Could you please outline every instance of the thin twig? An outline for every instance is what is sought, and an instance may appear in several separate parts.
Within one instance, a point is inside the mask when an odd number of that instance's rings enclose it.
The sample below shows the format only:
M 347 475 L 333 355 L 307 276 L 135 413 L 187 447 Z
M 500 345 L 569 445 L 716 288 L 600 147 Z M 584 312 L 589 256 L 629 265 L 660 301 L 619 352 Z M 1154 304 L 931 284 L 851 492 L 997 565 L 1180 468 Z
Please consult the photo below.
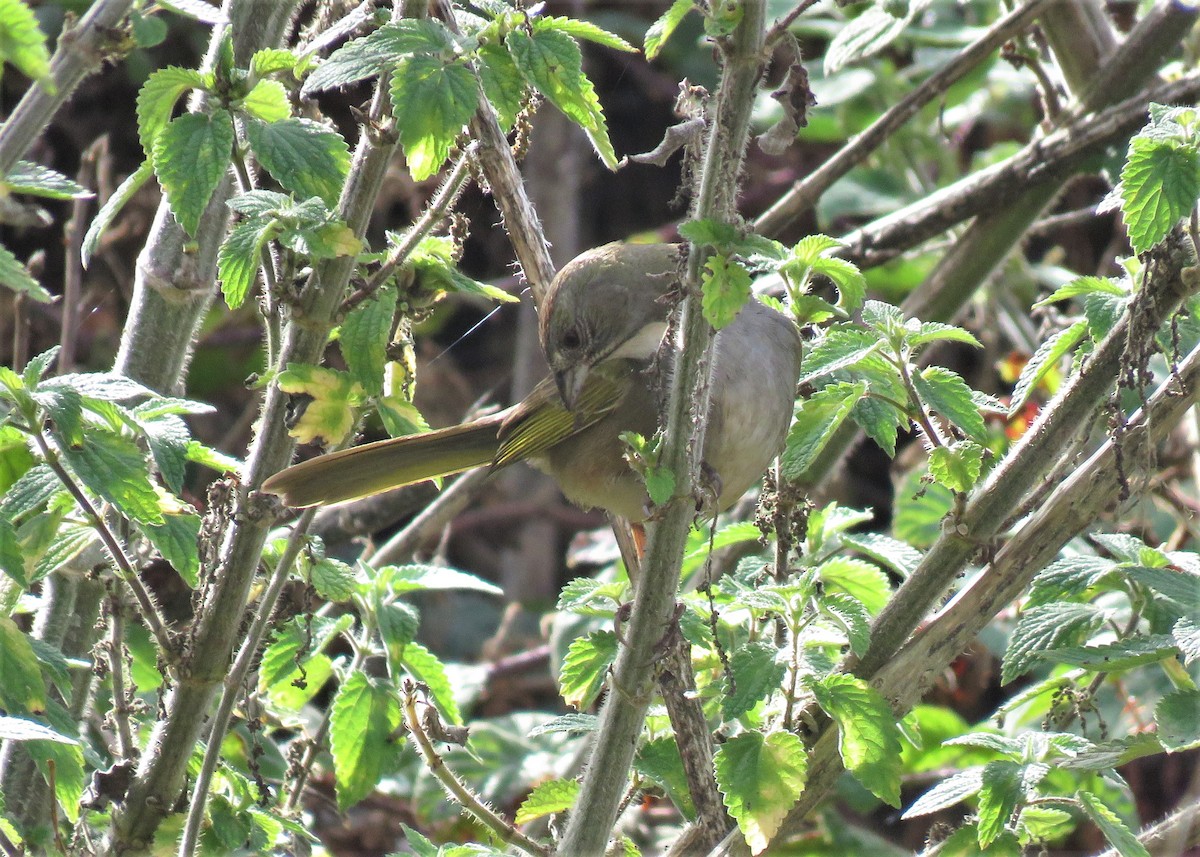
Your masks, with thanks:
M 136 758 L 137 747 L 134 741 L 129 719 L 129 697 L 125 685 L 124 656 L 125 635 L 123 607 L 119 593 L 112 592 L 109 599 L 110 609 L 110 638 L 108 648 L 109 668 L 112 690 L 112 712 L 117 731 L 119 758 L 123 760 L 132 760 Z
M 791 25 L 803 13 L 816 4 L 820 0 L 800 0 L 792 9 L 778 18 L 768 30 L 764 38 L 764 46 L 769 50 L 774 47 L 777 41 L 782 38 Z
M 60 374 L 70 372 L 75 364 L 82 287 L 83 269 L 80 250 L 88 225 L 87 216 L 94 198 L 89 195 L 73 199 L 71 217 L 66 224 L 64 240 L 66 250 L 64 262 L 63 293 L 61 304 L 60 349 L 57 359 L 57 370 Z M 98 161 L 107 157 L 108 138 L 105 134 L 91 143 L 82 155 L 77 181 L 82 187 L 88 187 L 95 181 Z

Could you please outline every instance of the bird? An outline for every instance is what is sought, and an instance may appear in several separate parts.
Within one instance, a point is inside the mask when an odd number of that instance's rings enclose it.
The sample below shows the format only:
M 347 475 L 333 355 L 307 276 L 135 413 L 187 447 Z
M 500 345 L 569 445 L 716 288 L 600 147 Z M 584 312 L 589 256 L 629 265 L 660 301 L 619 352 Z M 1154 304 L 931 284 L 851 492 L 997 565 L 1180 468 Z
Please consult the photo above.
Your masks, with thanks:
M 539 335 L 551 373 L 522 400 L 508 409 L 465 423 L 433 431 L 379 441 L 320 456 L 286 468 L 265 481 L 262 490 L 280 496 L 287 506 L 303 507 L 344 502 L 402 486 L 479 467 L 501 468 L 523 459 L 554 477 L 567 499 L 584 508 L 599 508 L 633 523 L 645 521 L 653 512 L 642 477 L 628 464 L 622 432 L 632 431 L 649 438 L 657 431 L 660 405 L 679 346 L 667 336 L 672 302 L 681 293 L 682 245 L 613 243 L 587 251 L 564 266 L 550 285 L 539 319 Z M 711 377 L 711 399 L 702 458 L 704 472 L 711 476 L 716 512 L 729 508 L 758 479 L 783 447 L 793 410 L 802 352 L 800 332 L 793 320 L 752 297 L 733 320 L 716 333 Z

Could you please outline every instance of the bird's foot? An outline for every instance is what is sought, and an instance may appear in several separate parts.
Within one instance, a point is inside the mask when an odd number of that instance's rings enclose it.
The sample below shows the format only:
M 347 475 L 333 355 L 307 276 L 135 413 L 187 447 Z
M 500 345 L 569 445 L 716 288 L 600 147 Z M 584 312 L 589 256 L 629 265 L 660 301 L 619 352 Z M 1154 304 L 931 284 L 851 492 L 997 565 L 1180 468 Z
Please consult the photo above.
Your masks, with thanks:
M 706 461 L 701 461 L 700 466 L 699 480 L 694 487 L 695 506 L 698 519 L 706 520 L 714 518 L 719 508 L 719 501 L 722 491 L 722 481 L 719 474 Z

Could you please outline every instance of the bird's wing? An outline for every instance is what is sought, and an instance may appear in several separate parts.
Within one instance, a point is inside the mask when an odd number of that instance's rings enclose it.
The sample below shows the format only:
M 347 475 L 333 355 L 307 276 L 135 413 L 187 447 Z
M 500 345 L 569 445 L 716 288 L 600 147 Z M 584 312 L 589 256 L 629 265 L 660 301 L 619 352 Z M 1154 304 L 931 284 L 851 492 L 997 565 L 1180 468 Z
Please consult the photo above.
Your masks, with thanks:
M 524 400 L 513 408 L 501 425 L 498 435 L 500 445 L 493 462 L 493 467 L 498 467 L 536 455 L 552 447 L 568 437 L 591 426 L 610 413 L 624 398 L 630 379 L 610 376 L 603 372 L 593 371 L 588 375 L 574 411 L 566 409 L 559 396 L 552 378 L 548 377 L 536 386 Z

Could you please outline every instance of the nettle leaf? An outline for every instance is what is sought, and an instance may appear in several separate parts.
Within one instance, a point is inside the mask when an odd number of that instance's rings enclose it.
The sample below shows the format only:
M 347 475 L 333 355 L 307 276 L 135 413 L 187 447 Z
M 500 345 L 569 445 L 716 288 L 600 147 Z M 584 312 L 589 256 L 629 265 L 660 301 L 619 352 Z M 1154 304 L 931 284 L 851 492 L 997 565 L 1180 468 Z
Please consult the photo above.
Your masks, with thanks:
M 1169 635 L 1152 635 L 1141 637 L 1135 637 L 1111 643 L 1053 648 L 1038 653 L 1039 658 L 1099 672 L 1117 672 L 1160 661 L 1176 656 L 1177 650 L 1174 641 Z
M 807 778 L 807 756 L 803 743 L 798 736 L 788 732 L 774 732 L 768 735 L 757 732 L 748 732 L 733 737 L 718 747 L 713 757 L 717 783 L 727 807 L 754 854 L 764 851 L 781 826 L 783 820 L 802 792 Z
M 292 51 L 279 48 L 268 48 L 258 50 L 252 55 L 250 63 L 250 70 L 253 75 L 260 78 L 280 72 L 293 70 L 298 62 L 297 57 Z
M 616 658 L 618 641 L 615 634 L 610 631 L 595 631 L 572 642 L 565 657 L 560 675 L 560 692 L 567 704 L 577 709 L 589 707 L 598 695 L 609 668 Z
M 170 203 L 172 212 L 189 235 L 194 235 L 201 217 L 217 187 L 228 171 L 235 137 L 233 121 L 227 112 L 219 111 L 212 114 L 188 113 L 170 121 L 154 140 L 154 170 Z
M 897 16 L 892 14 L 888 5 L 873 5 L 839 29 L 826 50 L 824 65 L 826 75 L 833 74 L 852 62 L 875 55 L 896 40 L 923 9 L 929 5 L 929 0 L 909 0 L 904 14 Z
M 663 736 L 644 743 L 638 748 L 634 763 L 634 769 L 642 776 L 651 780 L 663 789 L 685 818 L 691 820 L 695 818 L 695 812 L 677 743 L 673 736 Z
M 350 374 L 369 394 L 376 395 L 383 392 L 383 379 L 392 322 L 398 296 L 394 286 L 388 286 L 378 291 L 372 298 L 361 303 L 350 312 L 340 326 L 339 345 Z
M 1194 616 L 1184 616 L 1178 620 L 1172 629 L 1172 638 L 1182 654 L 1184 663 L 1189 666 L 1194 662 L 1200 659 L 1200 619 Z
M 260 164 L 285 188 L 301 199 L 318 197 L 330 208 L 337 204 L 348 171 L 350 159 L 348 147 L 341 135 L 310 119 L 290 118 L 273 122 L 250 120 L 246 123 L 247 140 Z
M 43 714 L 46 708 L 45 686 L 38 661 L 28 638 L 8 616 L 0 616 L 0 706 L 9 713 L 26 714 Z
M 453 49 L 453 38 L 441 23 L 430 19 L 405 19 L 382 26 L 365 37 L 352 40 L 336 51 L 305 81 L 300 93 L 304 98 L 322 90 L 345 86 L 394 68 L 402 58 L 416 53 L 439 54 Z
M 29 272 L 25 265 L 21 263 L 11 251 L 0 245 L 0 284 L 9 289 L 19 294 L 26 294 L 32 299 L 40 303 L 49 303 L 53 301 L 53 297 Z
M 124 206 L 150 178 L 153 174 L 153 168 L 150 161 L 146 160 L 122 182 L 103 205 L 89 226 L 81 245 L 81 259 L 85 268 L 89 265 L 104 232 Z
M 1011 397 L 1011 401 L 1008 411 L 1010 415 L 1015 414 L 1021 410 L 1039 384 L 1056 368 L 1060 360 L 1074 349 L 1087 334 L 1088 326 L 1086 320 L 1079 320 L 1063 330 L 1056 333 L 1040 344 L 1035 352 L 1022 370 Z
M 401 713 L 395 689 L 383 681 L 369 677 L 361 672 L 355 672 L 339 687 L 332 704 L 330 719 L 330 748 L 334 763 L 335 785 L 339 809 L 344 811 L 370 794 L 381 778 L 387 761 L 395 754 L 396 749 L 391 736 L 400 725 Z
M 1093 605 L 1065 602 L 1054 602 L 1031 607 L 1022 613 L 1012 633 L 1003 659 L 1001 681 L 1006 684 L 1027 673 L 1037 664 L 1040 653 L 1084 638 L 1100 626 L 1107 614 Z
M 465 293 L 504 303 L 518 302 L 519 298 L 497 287 L 476 281 L 460 272 L 454 264 L 454 246 L 450 238 L 439 236 L 429 236 L 421 240 L 405 262 L 417 275 L 424 289 Z M 394 243 L 390 234 L 389 242 Z
M 50 58 L 45 36 L 38 25 L 37 17 L 27 4 L 18 0 L 0 0 L 0 62 L 10 63 L 31 80 L 38 81 L 51 92 L 55 89 L 53 81 L 49 80 L 50 68 Z
M 808 684 L 821 708 L 837 722 L 839 731 L 839 751 L 846 767 L 864 787 L 891 806 L 900 807 L 901 742 L 895 715 L 882 695 L 863 680 L 848 674 L 834 674 Z
M 802 374 L 799 383 L 810 384 L 823 376 L 852 368 L 883 347 L 884 341 L 872 332 L 852 327 L 833 327 L 804 354 Z
M 291 116 L 291 108 L 286 88 L 277 80 L 260 80 L 240 103 L 240 109 L 251 117 L 270 123 L 281 121 Z
M 3 181 L 10 192 L 60 200 L 92 198 L 94 194 L 88 189 L 56 171 L 40 165 L 26 161 L 18 161 Z
M 1096 825 L 1121 857 L 1152 857 L 1131 829 L 1094 794 L 1084 791 L 1078 791 L 1075 796 L 1085 813 Z
M 1033 304 L 1033 308 L 1040 308 L 1069 298 L 1089 295 L 1095 293 L 1103 293 L 1118 297 L 1126 297 L 1129 290 L 1113 279 L 1089 275 L 1077 278 L 1059 287 L 1049 296 Z
M 302 669 L 308 670 L 313 659 L 338 635 L 353 627 L 354 617 L 348 613 L 336 618 L 321 616 L 298 616 L 286 622 L 275 631 L 271 641 L 264 651 L 259 671 L 258 684 L 259 692 L 276 698 L 280 691 L 302 680 Z M 320 682 L 309 681 L 313 695 L 320 689 Z
M 15 582 L 24 589 L 28 589 L 32 582 L 26 572 L 25 562 L 17 532 L 14 526 L 8 518 L 0 516 L 0 572 Z
M 1155 711 L 1155 720 L 1158 727 L 1156 735 L 1168 752 L 1175 752 L 1195 747 L 1200 741 L 1200 690 L 1190 689 L 1176 691 L 1163 697 L 1159 702 Z
M 541 29 L 530 34 L 515 29 L 506 36 L 505 42 L 517 66 L 530 85 L 543 94 L 550 102 L 584 130 L 600 158 L 609 169 L 616 169 L 617 161 L 607 130 L 602 110 L 593 86 L 582 72 L 582 55 L 578 44 L 565 33 L 550 29 Z
M 361 385 L 345 372 L 304 364 L 288 364 L 288 368 L 277 376 L 277 384 L 282 391 L 296 395 L 303 395 L 310 398 L 301 416 L 288 433 L 303 444 L 319 439 L 327 443 L 338 443 L 352 430 L 355 419 L 355 409 L 362 405 L 365 393 Z
M 709 257 L 701 276 L 702 297 L 702 310 L 705 318 L 713 328 L 719 330 L 731 323 L 750 299 L 752 292 L 752 283 L 750 275 L 739 263 L 717 254 Z
M 218 252 L 218 270 L 222 293 L 228 307 L 232 310 L 240 307 L 253 288 L 262 259 L 262 252 L 267 242 L 277 230 L 277 225 L 274 221 L 260 218 L 251 218 L 237 223 L 230 231 L 226 239 L 221 245 Z
M 401 60 L 392 79 L 391 96 L 402 145 L 413 178 L 420 181 L 433 176 L 447 159 L 451 148 L 478 106 L 478 84 L 470 68 L 462 61 L 446 62 L 436 56 L 414 55 Z
M 524 79 L 507 49 L 499 42 L 489 42 L 479 48 L 479 73 L 485 96 L 495 110 L 502 129 L 511 129 L 522 106 L 527 87 Z
M 864 554 L 870 559 L 885 566 L 902 577 L 907 578 L 915 569 L 922 559 L 922 553 L 904 541 L 879 533 L 854 533 L 842 535 L 842 539 L 845 544 Z
M 111 503 L 125 516 L 141 524 L 164 525 L 157 491 L 149 479 L 146 459 L 133 441 L 113 433 L 94 428 L 87 432 L 81 444 L 76 446 L 60 442 L 60 447 L 71 469 L 90 491 Z
M 860 602 L 872 615 L 881 611 L 890 595 L 890 585 L 887 575 L 873 564 L 861 559 L 843 556 L 836 556 L 818 565 L 815 572 L 828 591 L 843 592 Z
M 139 91 L 137 98 L 138 131 L 141 144 L 148 159 L 153 159 L 155 142 L 170 121 L 176 104 L 184 93 L 194 88 L 204 88 L 210 81 L 198 70 L 171 66 L 156 71 L 149 76 Z
M 453 725 L 461 725 L 463 720 L 454 695 L 454 688 L 447 675 L 445 666 L 439 658 L 419 643 L 412 641 L 404 646 L 398 667 L 427 689 L 434 704 L 445 719 Z
M 1144 252 L 1164 238 L 1169 230 L 1195 206 L 1200 192 L 1200 156 L 1195 147 L 1180 140 L 1138 135 L 1131 140 L 1126 163 L 1121 173 L 1122 209 L 1131 244 L 1136 254 Z
M 785 449 L 781 457 L 781 467 L 784 477 L 791 480 L 800 478 L 814 462 L 858 402 L 866 395 L 867 386 L 864 382 L 831 384 L 801 403 L 796 412 L 795 420 L 789 431 Z
M 939 322 L 921 322 L 915 333 L 908 337 L 908 342 L 911 346 L 916 347 L 939 341 L 953 341 L 982 348 L 982 345 L 974 335 L 960 327 Z
M 1117 567 L 1116 563 L 1105 558 L 1085 555 L 1075 555 L 1061 558 L 1037 574 L 1032 583 L 1027 607 L 1032 607 L 1052 602 L 1079 598 L 1090 588 L 1096 585 Z
M 355 591 L 355 576 L 354 569 L 345 563 L 329 558 L 324 558 L 314 563 L 309 570 L 308 577 L 313 587 L 321 598 L 331 602 L 344 602 L 349 600 Z
M 865 606 L 861 602 L 849 595 L 840 593 L 826 593 L 818 602 L 819 611 L 829 617 L 845 632 L 851 652 L 857 656 L 864 655 L 870 643 L 870 633 L 871 617 Z
M 1184 569 L 1167 566 L 1162 567 L 1140 566 L 1125 566 L 1120 569 L 1122 574 L 1161 595 L 1179 604 L 1190 612 L 1200 613 L 1200 576 Z
M 909 819 L 934 813 L 950 807 L 978 793 L 982 785 L 983 768 L 971 768 L 959 772 L 940 782 L 926 792 L 903 813 L 902 818 Z
M 402 566 L 386 566 L 376 572 L 377 580 L 391 592 L 398 595 L 421 591 L 444 590 L 460 590 L 475 591 L 498 596 L 503 595 L 503 590 L 496 585 L 474 575 L 452 568 L 427 564 L 411 564 Z
M 166 561 L 178 572 L 191 589 L 198 585 L 199 565 L 198 541 L 201 524 L 201 518 L 195 514 L 171 514 L 163 516 L 163 523 L 159 525 L 144 524 L 141 529 Z
M 722 697 L 722 714 L 725 719 L 731 720 L 741 716 L 753 708 L 781 685 L 786 667 L 776 659 L 776 649 L 773 645 L 752 641 L 739 646 L 730 657 L 730 667 L 734 680 L 734 688 L 726 687 Z
M 544 16 L 534 19 L 532 26 L 534 32 L 549 30 L 561 32 L 576 39 L 580 39 L 624 52 L 637 52 L 636 48 L 618 35 L 605 30 L 591 22 L 563 17 Z
M 572 806 L 580 790 L 580 783 L 575 780 L 554 779 L 544 782 L 535 787 L 531 793 L 522 802 L 515 815 L 515 823 L 519 825 L 553 813 L 564 812 Z
M 1016 807 L 1049 771 L 1051 766 L 1040 763 L 1026 765 L 1010 760 L 996 760 L 985 765 L 982 772 L 978 814 L 978 842 L 981 849 L 987 849 L 1004 831 Z
M 931 366 L 913 377 L 914 386 L 925 405 L 941 416 L 963 429 L 973 440 L 986 442 L 986 427 L 984 419 L 974 401 L 971 389 L 957 373 L 939 366 Z
M 654 60 L 661 51 L 666 42 L 688 13 L 695 8 L 695 0 L 675 0 L 666 12 L 652 24 L 645 34 L 643 42 L 644 52 L 647 60 Z
M 960 493 L 969 492 L 977 482 L 981 471 L 984 448 L 973 441 L 961 441 L 948 446 L 935 448 L 930 454 L 929 471 L 936 481 L 953 491 Z

